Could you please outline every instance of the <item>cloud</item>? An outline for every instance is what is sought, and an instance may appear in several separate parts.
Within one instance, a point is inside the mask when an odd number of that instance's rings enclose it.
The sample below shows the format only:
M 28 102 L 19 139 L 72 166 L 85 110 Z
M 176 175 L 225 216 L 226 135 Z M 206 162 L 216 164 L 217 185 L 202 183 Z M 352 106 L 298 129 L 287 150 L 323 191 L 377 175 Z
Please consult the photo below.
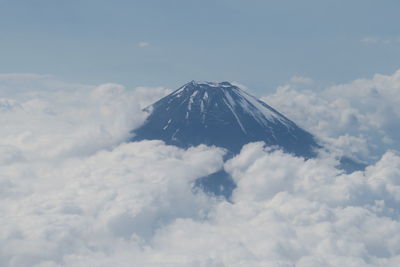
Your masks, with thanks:
M 380 75 L 328 88 L 322 91 L 295 90 L 291 83 L 266 98 L 267 102 L 316 133 L 337 152 L 376 158 L 365 171 L 346 174 L 335 168 L 337 161 L 331 153 L 307 161 L 267 147 L 262 143 L 247 144 L 238 155 L 224 163 L 224 151 L 214 147 L 200 146 L 186 150 L 166 145 L 160 141 L 124 142 L 131 129 L 141 124 L 145 118 L 142 108 L 170 91 L 164 88 L 138 88 L 130 90 L 121 85 L 112 83 L 93 86 L 64 84 L 51 77 L 28 77 L 29 81 L 36 80 L 30 89 L 26 77 L 2 78 L 7 91 L 0 103 L 0 215 L 0 266 L 196 266 L 399 266 L 400 214 L 400 160 L 396 142 L 390 142 L 397 132 L 399 71 L 392 75 Z M 230 202 L 208 196 L 193 188 L 194 179 L 214 172 L 222 168 L 231 174 L 237 185 Z
M 365 171 L 346 175 L 334 168 L 334 162 L 324 159 L 304 160 L 281 152 L 266 150 L 260 142 L 245 146 L 240 155 L 225 163 L 225 169 L 232 174 L 238 185 L 231 203 L 211 198 L 199 192 L 192 193 L 191 187 L 195 178 L 212 172 L 221 167 L 223 151 L 202 146 L 185 151 L 156 141 L 144 141 L 139 143 L 122 144 L 111 150 L 105 150 L 80 160 L 71 159 L 57 165 L 36 166 L 31 162 L 9 164 L 1 171 L 8 176 L 8 180 L 2 179 L 2 222 L 0 249 L 1 264 L 6 266 L 107 266 L 112 263 L 121 266 L 139 265 L 144 266 L 331 266 L 395 266 L 399 263 L 398 250 L 400 224 L 398 220 L 399 191 L 400 157 L 390 151 Z
M 400 134 L 400 109 L 398 104 L 400 100 L 398 93 L 400 89 L 400 70 L 391 75 L 376 74 L 372 79 L 359 79 L 347 84 L 336 85 L 322 90 L 297 90 L 297 87 L 290 84 L 280 87 L 275 93 L 262 97 L 265 101 L 302 126 L 320 137 L 332 150 L 336 150 L 343 154 L 351 155 L 364 161 L 373 162 L 380 158 L 388 149 L 400 150 L 400 146 L 395 141 Z
M 130 135 L 130 131 L 141 124 L 148 115 L 141 111 L 144 106 L 170 91 L 164 88 L 147 88 L 143 87 L 128 91 L 124 86 L 116 84 L 105 84 L 97 86 L 89 86 L 66 84 L 46 76 L 20 75 L 12 75 L 2 75 L 4 85 L 8 87 L 4 94 L 7 98 L 0 99 L 0 122 L 5 126 L 0 133 L 0 145 L 13 146 L 22 151 L 23 155 L 29 159 L 38 158 L 62 158 L 66 156 L 83 155 L 88 155 L 98 150 L 116 145 L 127 139 Z
M 370 44 L 375 45 L 373 44 L 385 45 L 396 44 L 400 44 L 400 38 L 393 38 L 385 39 L 374 36 L 368 36 L 361 39 L 361 42 L 365 44 Z
M 111 249 L 115 253 L 119 246 L 128 247 L 147 243 L 157 228 L 169 223 L 177 217 L 203 220 L 213 200 L 199 193 L 193 194 L 190 186 L 196 177 L 206 175 L 221 167 L 223 151 L 202 146 L 185 151 L 174 147 L 166 146 L 161 141 L 148 141 L 139 143 L 123 144 L 109 151 L 101 151 L 86 158 L 66 160 L 56 165 L 48 164 L 42 167 L 36 166 L 30 162 L 9 165 L 3 169 L 3 175 L 8 173 L 8 179 L 2 181 L 2 214 L 6 215 L 2 220 L 0 264 L 4 266 L 31 266 L 48 261 L 60 264 L 69 257 L 82 256 L 89 252 L 94 257 L 98 252 L 105 253 Z M 17 166 L 23 171 L 16 171 Z
M 136 87 L 133 93 L 135 100 L 139 105 L 142 109 L 150 105 L 168 94 L 172 92 L 172 90 L 162 87 Z
M 303 160 L 278 151 L 271 152 L 263 149 L 262 143 L 246 145 L 240 155 L 227 163 L 225 167 L 239 184 L 234 194 L 234 204 L 223 202 L 216 205 L 207 222 L 200 222 L 188 219 L 180 220 L 159 231 L 155 238 L 156 248 L 166 251 L 161 255 L 180 255 L 180 266 L 233 266 L 366 266 L 395 265 L 399 262 L 397 245 L 400 239 L 397 232 L 400 228 L 396 211 L 398 182 L 393 180 L 389 182 L 390 176 L 394 177 L 399 170 L 400 157 L 388 152 L 376 165 L 372 166 L 364 173 L 360 172 L 350 175 L 346 175 L 335 169 L 331 163 L 324 160 Z M 387 188 L 374 183 L 385 184 Z M 381 175 L 383 170 L 388 173 Z
M 140 42 L 136 44 L 138 45 L 136 46 L 143 48 L 143 47 L 147 47 L 150 46 L 150 43 L 146 42 Z

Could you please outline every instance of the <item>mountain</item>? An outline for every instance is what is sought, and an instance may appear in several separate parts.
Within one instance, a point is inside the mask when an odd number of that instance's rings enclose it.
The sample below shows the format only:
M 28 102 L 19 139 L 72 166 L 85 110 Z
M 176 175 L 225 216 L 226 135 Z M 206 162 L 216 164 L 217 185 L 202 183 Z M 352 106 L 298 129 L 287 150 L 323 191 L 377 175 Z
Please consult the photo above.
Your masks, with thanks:
M 199 82 L 191 81 L 145 109 L 150 114 L 142 126 L 134 131 L 130 141 L 151 140 L 162 140 L 167 144 L 185 148 L 202 144 L 219 146 L 228 150 L 226 158 L 230 158 L 241 151 L 242 146 L 250 142 L 263 141 L 269 146 L 274 146 L 300 157 L 311 158 L 316 156 L 315 150 L 321 147 L 314 136 L 297 125 L 292 121 L 264 102 L 258 99 L 247 92 L 228 82 L 215 83 L 209 82 Z M 195 186 L 215 195 L 221 195 L 229 199 L 236 185 L 230 175 L 222 169 L 205 177 L 197 178 Z M 340 163 L 337 167 L 349 173 L 364 169 L 366 165 L 348 157 L 339 158 Z
M 135 135 L 131 141 L 150 139 L 162 140 L 168 144 L 185 148 L 201 144 L 212 145 L 225 148 L 232 154 L 239 153 L 242 146 L 250 142 L 263 141 L 270 146 L 277 146 L 289 153 L 307 158 L 315 156 L 314 150 L 319 147 L 313 136 L 264 102 L 251 95 L 247 92 L 228 82 L 215 83 L 209 82 L 198 82 L 192 81 L 146 108 L 150 114 L 144 124 L 134 131 Z

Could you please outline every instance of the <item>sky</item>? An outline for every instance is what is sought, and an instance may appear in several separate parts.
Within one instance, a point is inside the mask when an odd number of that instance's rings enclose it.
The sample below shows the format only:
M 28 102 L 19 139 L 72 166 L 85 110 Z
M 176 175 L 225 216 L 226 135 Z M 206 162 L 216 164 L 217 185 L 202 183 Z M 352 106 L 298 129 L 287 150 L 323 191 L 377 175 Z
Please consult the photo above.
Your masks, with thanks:
M 399 2 L 395 0 L 354 0 L 350 1 L 338 0 L 333 1 L 305 0 L 300 1 L 278 0 L 206 0 L 202 1 L 182 0 L 111 1 L 107 0 L 75 0 L 65 1 L 43 0 L 28 1 L 20 0 L 0 0 L 0 73 L 32 73 L 44 75 L 53 75 L 65 81 L 84 84 L 119 83 L 131 88 L 139 86 L 160 86 L 176 88 L 191 80 L 220 81 L 235 81 L 247 85 L 257 92 L 270 92 L 294 76 L 308 77 L 317 81 L 321 87 L 341 83 L 349 82 L 358 78 L 371 78 L 375 73 L 390 74 L 399 68 L 400 55 Z
M 389 267 L 400 266 L 400 116 L 399 22 L 397 1 L 257 1 L 218 0 L 212 1 L 120 1 L 0 0 L 0 189 L 0 266 L 17 267 L 145 266 L 150 267 L 318 267 L 322 266 Z M 315 158 L 306 159 L 289 154 L 260 142 L 246 144 L 238 154 L 226 161 L 224 149 L 204 145 L 183 149 L 155 140 L 128 142 L 133 130 L 141 126 L 148 116 L 144 108 L 186 82 L 192 80 L 235 81 L 244 90 L 254 93 L 277 110 L 314 135 L 322 145 Z M 197 178 L 223 170 L 229 174 L 237 185 L 230 200 L 207 194 L 193 186 Z M 346 173 L 338 167 L 341 156 L 347 156 L 367 164 L 365 170 Z

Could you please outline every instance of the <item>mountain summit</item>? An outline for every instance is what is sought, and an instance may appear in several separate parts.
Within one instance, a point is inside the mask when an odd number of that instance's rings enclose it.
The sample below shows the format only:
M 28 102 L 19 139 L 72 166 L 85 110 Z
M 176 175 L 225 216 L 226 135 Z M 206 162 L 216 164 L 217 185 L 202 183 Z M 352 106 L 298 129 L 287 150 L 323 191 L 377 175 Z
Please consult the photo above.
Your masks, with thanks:
M 150 113 L 145 123 L 139 128 L 134 131 L 135 135 L 131 141 L 137 141 L 147 139 L 155 139 L 162 140 L 168 144 L 185 148 L 201 144 L 212 145 L 224 148 L 234 154 L 239 153 L 242 146 L 250 142 L 263 141 L 270 146 L 277 146 L 289 153 L 308 158 L 315 156 L 314 150 L 319 147 L 313 136 L 267 104 L 234 85 L 228 82 L 215 83 L 209 82 L 198 82 L 192 81 L 183 86 L 145 109 Z

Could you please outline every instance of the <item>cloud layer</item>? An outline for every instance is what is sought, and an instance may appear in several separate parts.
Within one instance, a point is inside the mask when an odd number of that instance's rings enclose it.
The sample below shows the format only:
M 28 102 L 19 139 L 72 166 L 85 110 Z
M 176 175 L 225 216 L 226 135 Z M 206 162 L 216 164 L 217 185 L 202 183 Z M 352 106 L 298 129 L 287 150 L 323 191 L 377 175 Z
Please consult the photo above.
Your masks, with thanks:
M 290 83 L 277 89 L 275 93 L 262 98 L 294 121 L 318 136 L 332 148 L 340 153 L 353 156 L 363 161 L 374 162 L 389 149 L 400 150 L 400 146 L 397 140 L 400 135 L 400 70 L 392 75 L 376 75 L 371 79 L 359 79 L 347 84 L 333 86 L 323 90 L 315 90 L 299 89 L 298 84 Z
M 118 84 L 90 86 L 64 84 L 51 77 L 29 74 L 0 75 L 0 87 L 7 88 L 0 102 L 1 127 L 0 133 L 0 266 L 24 266 L 216 266 L 398 266 L 400 262 L 400 227 L 398 207 L 400 203 L 400 158 L 396 153 L 400 111 L 397 107 L 400 71 L 391 76 L 376 75 L 372 80 L 358 80 L 348 84 L 331 87 L 321 92 L 303 90 L 296 86 L 311 86 L 312 80 L 298 77 L 266 98 L 267 102 L 306 128 L 316 133 L 337 153 L 349 153 L 373 163 L 365 171 L 346 174 L 335 168 L 337 161 L 329 154 L 306 161 L 256 143 L 246 145 L 239 155 L 223 163 L 224 150 L 203 146 L 185 150 L 166 145 L 159 141 L 124 143 L 131 130 L 146 119 L 140 109 L 170 91 L 164 88 L 140 88 L 129 90 Z M 229 172 L 238 185 L 230 202 L 205 195 L 192 187 L 195 179 L 222 168 Z

